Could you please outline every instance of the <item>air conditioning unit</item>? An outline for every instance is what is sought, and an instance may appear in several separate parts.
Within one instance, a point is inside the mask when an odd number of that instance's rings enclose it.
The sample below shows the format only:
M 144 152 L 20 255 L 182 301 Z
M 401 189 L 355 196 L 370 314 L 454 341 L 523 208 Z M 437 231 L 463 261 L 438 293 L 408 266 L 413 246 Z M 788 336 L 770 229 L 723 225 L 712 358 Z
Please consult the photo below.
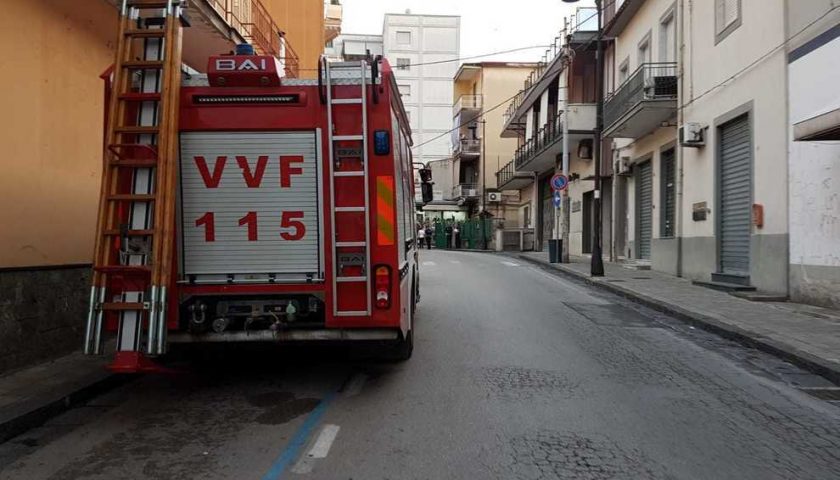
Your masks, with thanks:
M 502 197 L 502 193 L 500 192 L 488 192 L 487 195 L 487 201 L 493 203 L 497 203 L 501 201 Z
M 704 130 L 705 130 L 700 123 L 688 122 L 679 127 L 679 141 L 682 146 L 691 147 L 700 147 L 705 145 Z
M 615 163 L 615 170 L 618 175 L 630 175 L 632 172 L 632 167 L 630 164 L 630 157 L 620 157 Z

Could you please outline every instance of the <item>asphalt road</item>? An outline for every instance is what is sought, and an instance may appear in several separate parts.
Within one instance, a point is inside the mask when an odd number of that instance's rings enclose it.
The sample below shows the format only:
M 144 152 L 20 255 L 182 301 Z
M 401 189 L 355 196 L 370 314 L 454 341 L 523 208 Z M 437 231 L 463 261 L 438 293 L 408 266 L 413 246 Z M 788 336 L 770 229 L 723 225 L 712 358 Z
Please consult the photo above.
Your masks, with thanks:
M 422 251 L 422 299 L 417 316 L 414 358 L 403 364 L 377 362 L 348 350 L 270 351 L 246 356 L 223 350 L 209 367 L 188 373 L 140 378 L 50 421 L 47 425 L 0 445 L 0 479 L 152 478 L 176 479 L 567 479 L 840 479 L 840 406 L 822 398 L 838 393 L 831 384 L 768 355 L 729 342 L 623 300 L 506 257 L 481 253 Z

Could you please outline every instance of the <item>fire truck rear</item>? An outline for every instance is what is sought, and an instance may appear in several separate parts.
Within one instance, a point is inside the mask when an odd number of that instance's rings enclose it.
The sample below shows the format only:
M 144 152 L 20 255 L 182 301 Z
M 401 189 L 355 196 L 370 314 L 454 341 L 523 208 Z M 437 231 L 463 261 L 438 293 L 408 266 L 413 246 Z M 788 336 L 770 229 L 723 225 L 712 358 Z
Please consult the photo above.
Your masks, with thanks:
M 104 332 L 116 331 L 116 354 L 112 370 L 129 372 L 157 369 L 153 358 L 165 354 L 171 343 L 350 341 L 372 342 L 397 358 L 408 359 L 413 349 L 412 327 L 419 282 L 415 229 L 410 129 L 390 65 L 384 60 L 332 63 L 322 59 L 317 80 L 283 78 L 283 66 L 275 56 L 254 55 L 247 46 L 236 54 L 210 57 L 206 74 L 182 74 L 180 65 L 167 65 L 165 42 L 173 21 L 167 21 L 160 36 L 138 35 L 143 61 L 119 56 L 113 74 L 106 137 L 106 157 L 85 349 L 90 354 L 102 353 Z

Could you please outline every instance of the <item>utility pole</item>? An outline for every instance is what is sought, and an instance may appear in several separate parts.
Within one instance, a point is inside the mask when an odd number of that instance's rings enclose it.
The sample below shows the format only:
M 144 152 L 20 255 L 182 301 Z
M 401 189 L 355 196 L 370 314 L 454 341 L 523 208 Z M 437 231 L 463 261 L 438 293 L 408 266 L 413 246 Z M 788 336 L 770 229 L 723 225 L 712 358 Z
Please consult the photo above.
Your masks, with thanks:
M 487 197 L 486 192 L 486 140 L 485 136 L 486 130 L 486 120 L 482 118 L 481 122 L 482 126 L 481 140 L 481 159 L 482 165 L 481 169 L 482 185 L 481 189 L 482 201 L 482 207 L 479 215 L 480 237 L 482 240 L 482 250 L 487 250 L 487 240 L 485 232 L 486 210 L 486 201 Z
M 597 42 L 596 57 L 596 92 L 597 98 L 595 139 L 593 153 L 595 165 L 594 210 L 594 221 L 595 225 L 593 229 L 591 267 L 590 272 L 592 277 L 604 275 L 601 234 L 602 229 L 601 190 L 602 183 L 601 178 L 601 151 L 603 120 L 603 53 L 602 36 L 603 28 L 602 23 L 601 0 L 594 0 L 597 12 L 597 22 L 598 26 L 596 44 Z
M 572 67 L 573 57 L 570 46 L 571 40 L 571 34 L 569 33 L 566 38 L 564 66 L 566 80 L 565 87 L 561 89 L 563 93 L 562 144 L 563 157 L 562 158 L 562 173 L 568 180 L 570 172 L 570 160 L 568 122 L 570 80 L 572 77 L 570 71 Z M 569 188 L 568 187 L 562 191 L 561 245 L 562 249 L 560 263 L 569 263 L 570 237 L 570 203 Z

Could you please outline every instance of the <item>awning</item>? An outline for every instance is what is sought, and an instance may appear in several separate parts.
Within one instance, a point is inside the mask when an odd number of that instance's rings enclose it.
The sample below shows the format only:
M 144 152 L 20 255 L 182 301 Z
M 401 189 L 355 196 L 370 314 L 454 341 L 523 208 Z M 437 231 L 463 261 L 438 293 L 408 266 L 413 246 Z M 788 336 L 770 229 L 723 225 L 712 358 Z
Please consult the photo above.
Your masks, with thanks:
M 794 141 L 815 141 L 840 140 L 840 98 L 838 98 L 830 108 L 814 115 L 807 119 L 794 124 Z

